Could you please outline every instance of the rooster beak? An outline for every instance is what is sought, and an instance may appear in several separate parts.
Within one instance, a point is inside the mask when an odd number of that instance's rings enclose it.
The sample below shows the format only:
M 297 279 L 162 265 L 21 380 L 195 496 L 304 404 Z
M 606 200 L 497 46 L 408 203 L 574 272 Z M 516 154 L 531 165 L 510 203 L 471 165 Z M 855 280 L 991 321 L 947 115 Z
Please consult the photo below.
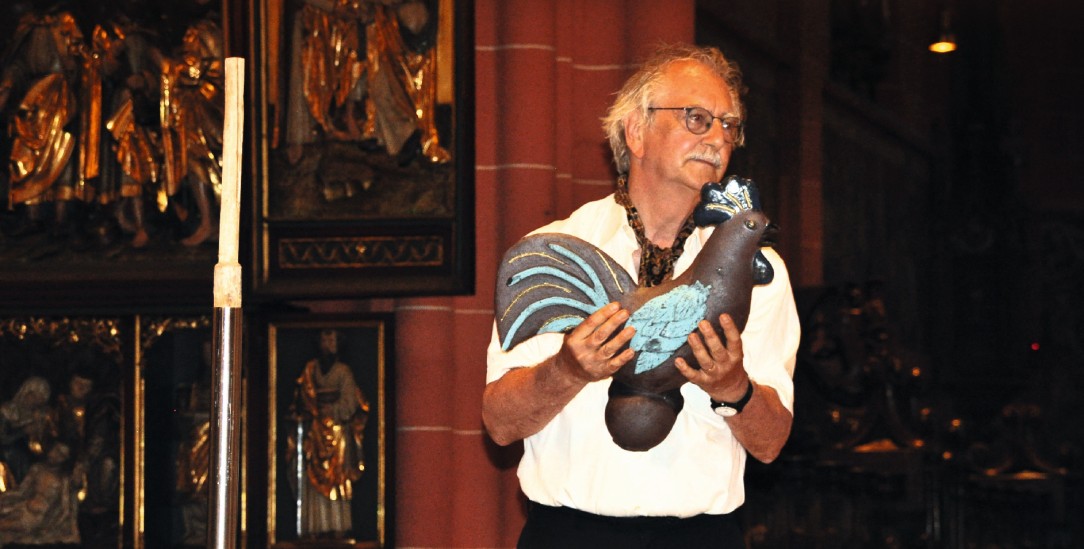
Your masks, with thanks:
M 779 231 L 779 226 L 774 223 L 769 223 L 761 237 L 760 244 L 763 247 L 773 247 L 777 242 L 777 238 Z

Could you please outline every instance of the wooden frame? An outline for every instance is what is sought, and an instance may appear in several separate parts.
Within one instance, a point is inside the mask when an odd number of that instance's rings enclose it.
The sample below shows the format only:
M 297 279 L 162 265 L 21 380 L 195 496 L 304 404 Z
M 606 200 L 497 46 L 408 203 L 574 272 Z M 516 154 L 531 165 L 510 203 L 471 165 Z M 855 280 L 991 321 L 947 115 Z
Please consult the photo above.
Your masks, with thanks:
M 234 54 L 229 30 L 243 0 L 134 0 L 87 3 L 13 1 L 0 6 L 0 90 L 10 85 L 10 94 L 0 91 L 0 154 L 4 168 L 0 173 L 0 308 L 9 311 L 79 311 L 173 309 L 178 303 L 210 302 L 215 251 L 214 235 L 182 244 L 204 218 L 217 228 L 213 196 L 205 216 L 196 203 L 214 186 L 192 169 L 167 179 L 163 172 L 167 131 L 158 114 L 163 90 L 162 65 L 180 69 L 185 32 L 199 28 L 206 40 L 201 47 L 224 56 Z M 122 126 L 144 136 L 155 169 L 145 169 L 140 173 L 158 175 L 133 184 L 131 164 L 118 160 Z M 9 161 L 16 152 L 37 147 L 40 143 L 64 143 L 60 171 L 28 169 L 25 175 Z M 66 72 L 38 74 L 31 68 L 30 43 L 43 43 L 37 32 L 52 33 L 71 41 L 55 52 Z M 67 110 L 40 93 L 48 78 L 61 77 L 73 93 Z M 23 133 L 8 133 L 18 112 L 41 113 L 42 122 Z M 214 55 L 204 52 L 200 73 L 214 79 Z M 68 112 L 71 122 L 57 130 L 43 119 Z M 146 242 L 140 243 L 136 228 L 142 227 Z M 99 88 L 100 103 L 89 100 Z M 124 112 L 135 113 L 131 118 L 117 117 Z M 118 120 L 135 120 L 129 127 Z M 49 164 L 40 158 L 32 163 Z M 100 87 L 91 83 L 100 78 Z
M 375 314 L 359 317 L 312 315 L 273 318 L 266 323 L 267 367 L 267 470 L 265 487 L 267 498 L 266 518 L 268 546 L 281 548 L 304 547 L 392 547 L 393 506 L 392 462 L 394 401 L 391 386 L 392 374 L 390 352 L 392 341 L 392 316 Z M 337 362 L 328 375 L 337 376 L 336 370 L 344 364 L 368 406 L 368 413 L 351 416 L 360 419 L 364 472 L 352 483 L 353 497 L 349 502 L 350 516 L 349 530 L 336 534 L 309 532 L 302 520 L 302 510 L 310 504 L 304 493 L 315 494 L 304 469 L 308 458 L 305 445 L 297 445 L 295 440 L 307 440 L 307 431 L 297 436 L 299 426 L 306 431 L 311 424 L 294 412 L 307 408 L 299 381 L 308 368 L 320 368 L 315 359 L 320 355 L 322 339 L 329 330 L 337 334 Z M 337 384 L 336 395 L 344 396 L 345 385 Z M 352 420 L 342 420 L 341 424 L 347 431 Z M 356 400 L 349 406 L 357 414 Z M 300 495 L 297 490 L 298 485 L 305 487 Z M 330 387 L 317 382 L 316 387 Z
M 346 21 L 304 5 L 305 0 L 255 0 L 252 11 L 254 107 L 251 115 L 254 153 L 252 216 L 254 224 L 252 286 L 256 299 L 323 298 L 354 298 L 375 296 L 467 293 L 473 290 L 473 77 L 472 0 L 413 0 L 397 8 L 394 2 L 363 2 L 351 4 L 358 11 Z M 328 25 L 356 57 L 343 61 L 345 67 L 327 87 L 304 89 L 302 83 L 317 64 L 314 42 L 305 42 L 305 25 Z M 387 69 L 393 60 L 405 60 L 423 76 L 421 89 L 405 84 L 403 74 Z M 337 87 L 338 96 L 326 98 L 320 90 Z M 421 138 L 399 144 L 408 130 Z

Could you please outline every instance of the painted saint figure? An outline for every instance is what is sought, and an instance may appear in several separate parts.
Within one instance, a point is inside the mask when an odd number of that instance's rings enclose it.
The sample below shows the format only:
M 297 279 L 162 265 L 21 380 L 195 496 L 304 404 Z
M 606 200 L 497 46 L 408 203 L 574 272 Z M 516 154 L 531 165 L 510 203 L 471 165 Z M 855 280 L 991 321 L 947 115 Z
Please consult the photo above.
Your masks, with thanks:
M 362 451 L 363 435 L 370 405 L 356 384 L 350 367 L 339 359 L 339 331 L 328 329 L 320 332 L 320 356 L 307 362 L 298 378 L 294 409 L 300 427 L 302 467 L 293 466 L 304 475 L 297 482 L 301 493 L 300 537 L 347 537 L 352 530 L 351 503 L 355 483 L 361 478 L 365 466 Z

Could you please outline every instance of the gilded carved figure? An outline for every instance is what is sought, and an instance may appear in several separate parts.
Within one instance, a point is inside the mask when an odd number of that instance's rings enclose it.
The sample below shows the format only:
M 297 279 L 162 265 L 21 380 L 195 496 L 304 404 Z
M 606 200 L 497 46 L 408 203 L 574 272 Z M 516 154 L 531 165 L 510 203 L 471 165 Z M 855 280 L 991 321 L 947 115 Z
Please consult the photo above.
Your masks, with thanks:
M 143 9 L 106 14 L 84 5 L 77 11 L 63 10 L 64 1 L 44 9 L 40 3 L 21 0 L 4 10 L 19 20 L 0 59 L 0 115 L 5 135 L 0 141 L 7 166 L 0 178 L 3 194 L 4 234 L 20 238 L 52 229 L 43 244 L 70 238 L 71 249 L 83 251 L 93 244 L 110 245 L 123 233 L 133 248 L 145 248 L 157 232 L 150 224 L 157 221 L 160 229 L 181 228 L 176 237 L 189 247 L 214 239 L 215 207 L 220 186 L 223 109 L 223 34 L 208 0 L 182 1 L 168 12 L 133 3 Z M 155 207 L 166 216 L 151 217 L 146 210 Z M 51 249 L 32 254 L 36 259 L 56 252 Z M 183 38 L 167 29 L 185 29 Z
M 31 466 L 26 476 L 17 488 L 0 494 L 0 548 L 6 544 L 77 544 L 81 542 L 77 520 L 78 505 L 77 490 L 70 471 L 71 452 L 67 445 L 57 442 L 49 450 L 44 461 Z
M 120 230 L 131 237 L 131 245 L 136 249 L 148 245 L 150 239 L 146 224 L 145 200 L 148 195 L 153 196 L 160 211 L 165 211 L 168 205 L 168 195 L 162 183 L 162 163 L 158 99 L 158 89 L 164 59 L 159 49 L 152 44 L 148 32 L 125 18 L 116 28 L 117 41 L 110 49 L 119 65 L 115 78 L 117 85 L 106 115 L 105 128 L 113 142 L 111 160 L 115 161 L 115 176 L 103 182 L 102 201 L 113 204 L 113 214 Z
M 298 471 L 298 478 L 293 479 L 300 491 L 301 515 L 299 537 L 322 537 L 339 538 L 348 537 L 353 527 L 351 504 L 355 484 L 366 469 L 361 446 L 370 405 L 356 384 L 350 367 L 339 359 L 339 331 L 323 330 L 320 334 L 320 356 L 307 362 L 297 380 L 294 412 L 298 425 L 297 433 L 290 438 L 295 452 L 291 452 L 292 470 Z M 301 465 L 297 462 L 296 449 L 300 449 Z
M 362 3 L 351 0 L 301 0 L 302 4 L 294 17 L 291 32 L 294 46 L 290 60 L 289 109 L 287 116 L 287 141 L 291 162 L 296 163 L 300 158 L 302 144 L 314 141 L 320 132 L 330 138 L 361 140 L 354 108 L 362 98 L 361 77 L 364 67 L 363 42 L 361 22 L 364 16 Z
M 24 381 L 14 396 L 8 401 L 0 405 L 0 474 L 3 478 L 0 482 L 9 488 L 18 485 L 27 474 L 32 463 L 44 453 L 45 446 L 55 435 L 55 422 L 49 403 L 52 392 L 49 382 L 41 376 L 31 376 Z
M 79 141 L 71 126 L 77 115 L 79 102 L 76 93 L 81 65 L 79 53 L 83 48 L 83 36 L 71 12 L 60 10 L 29 10 L 22 14 L 4 57 L 0 81 L 0 111 L 8 121 L 7 132 L 11 140 L 7 201 L 10 206 L 22 206 L 25 210 L 25 224 L 20 230 L 31 231 L 42 229 L 45 222 L 45 204 L 56 203 L 55 227 L 67 227 L 73 203 L 80 193 L 73 158 L 86 156 L 76 150 Z
M 455 19 L 454 0 L 270 0 L 262 31 L 268 43 L 265 97 L 267 102 L 269 159 L 267 186 L 268 215 L 273 221 L 383 217 L 449 216 L 454 208 L 456 180 L 455 152 L 451 145 L 460 125 L 456 120 Z
M 202 546 L 206 544 L 209 506 L 209 488 L 213 429 L 211 424 L 212 402 L 211 374 L 213 367 L 213 349 L 210 341 L 201 342 L 201 366 L 199 378 L 184 390 L 183 402 L 177 403 L 181 423 L 179 429 L 186 433 L 178 448 L 175 486 L 176 493 L 180 496 L 183 546 Z
M 364 141 L 379 147 L 405 164 L 419 154 L 433 163 L 447 162 L 451 157 L 439 143 L 435 119 L 436 95 L 436 55 L 429 23 L 435 16 L 423 1 L 302 0 L 302 5 L 293 21 L 287 123 L 287 152 L 293 164 L 300 158 L 302 145 L 319 139 Z
M 435 117 L 437 60 L 433 35 L 426 30 L 436 16 L 424 1 L 412 0 L 403 2 L 384 2 L 374 6 L 373 16 L 366 26 L 367 46 L 366 50 L 368 95 L 365 104 L 365 134 L 383 144 L 389 154 L 398 157 L 401 163 L 408 162 L 414 154 L 434 163 L 447 163 L 452 157 L 439 143 Z
M 186 32 L 181 46 L 172 58 L 165 63 L 161 79 L 160 98 L 164 176 L 168 196 L 172 197 L 180 191 L 183 184 L 191 186 L 198 210 L 199 219 L 197 228 L 181 242 L 189 246 L 199 245 L 213 235 L 215 230 L 212 208 L 221 189 L 221 161 L 224 106 L 224 68 L 221 30 L 213 20 L 204 18 L 191 25 Z M 190 213 L 175 202 L 178 215 L 184 220 Z
M 76 367 L 69 379 L 67 391 L 57 396 L 53 411 L 56 427 L 56 440 L 70 449 L 72 456 L 71 476 L 79 505 L 78 513 L 80 534 L 85 544 L 93 547 L 96 540 L 107 539 L 114 531 L 111 525 L 115 517 L 119 486 L 119 456 L 117 452 L 117 433 L 120 423 L 120 408 L 116 395 L 97 387 L 95 368 L 91 366 Z

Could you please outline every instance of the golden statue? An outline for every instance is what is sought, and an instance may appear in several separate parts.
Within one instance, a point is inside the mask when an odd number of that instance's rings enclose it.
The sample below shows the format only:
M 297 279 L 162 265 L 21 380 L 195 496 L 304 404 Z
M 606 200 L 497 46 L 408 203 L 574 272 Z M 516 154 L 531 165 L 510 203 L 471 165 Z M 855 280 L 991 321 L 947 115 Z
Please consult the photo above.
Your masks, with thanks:
M 25 204 L 30 221 L 37 222 L 41 215 L 41 205 L 57 201 L 57 225 L 66 221 L 67 203 L 77 196 L 71 161 L 77 142 L 76 136 L 64 128 L 76 117 L 78 109 L 77 99 L 73 91 L 81 68 L 78 54 L 83 46 L 83 36 L 70 12 L 42 13 L 32 11 L 22 15 L 12 39 L 12 54 L 0 75 L 0 111 L 4 111 L 13 95 L 25 90 L 14 110 L 8 130 L 11 137 L 9 205 Z
M 361 138 L 355 120 L 354 105 L 361 100 L 360 78 L 363 68 L 360 50 L 362 41 L 360 22 L 363 16 L 362 4 L 355 0 L 302 0 L 302 5 L 293 19 L 292 38 L 294 46 L 291 62 L 290 101 L 287 124 L 287 144 L 293 146 L 291 161 L 296 162 L 302 144 L 314 141 L 320 131 L 336 139 Z
M 366 121 L 363 134 L 374 137 L 385 146 L 389 154 L 400 157 L 401 164 L 409 159 L 410 147 L 416 147 L 423 157 L 434 163 L 443 163 L 450 160 L 450 155 L 439 143 L 435 118 L 437 57 L 434 43 L 412 48 L 403 38 L 404 34 L 417 35 L 422 33 L 433 17 L 425 2 L 418 0 L 375 4 L 372 18 L 366 26 L 366 74 L 367 94 L 365 106 Z
M 181 242 L 188 246 L 197 246 L 215 233 L 212 204 L 221 193 L 221 160 L 224 113 L 224 63 L 221 32 L 217 24 L 209 19 L 201 19 L 188 28 L 175 58 L 164 62 L 161 83 L 160 109 L 166 193 L 171 197 L 180 191 L 182 184 L 191 184 L 199 212 L 199 226 Z M 190 214 L 175 204 L 179 217 L 185 219 Z
M 117 68 L 117 55 L 122 37 L 114 26 L 96 26 L 86 41 L 71 12 L 57 11 L 28 12 L 21 17 L 12 42 L 13 46 L 0 77 L 0 111 L 14 94 L 24 90 L 8 125 L 11 138 L 9 204 L 25 204 L 30 222 L 40 224 L 42 204 L 55 202 L 56 214 L 55 229 L 62 234 L 77 227 L 68 227 L 75 202 L 108 204 L 116 197 L 103 191 L 103 116 L 105 79 Z
M 184 545 L 203 545 L 206 540 L 209 498 L 209 487 L 208 483 L 210 471 L 212 431 L 209 415 L 205 420 L 199 421 L 192 427 L 187 439 L 183 441 L 178 453 L 176 489 L 185 499 L 181 507 Z
M 78 503 L 75 486 L 66 466 L 72 454 L 66 444 L 57 443 L 51 447 L 44 462 L 34 464 L 17 488 L 0 494 L 0 547 L 6 544 L 80 544 L 80 539 L 77 517 Z
M 132 235 L 131 246 L 141 248 L 148 244 L 149 236 L 145 227 L 144 198 L 145 193 L 158 192 L 158 209 L 164 212 L 168 207 L 168 193 L 163 185 L 163 177 L 158 112 L 158 94 L 164 58 L 159 50 L 151 45 L 144 31 L 126 21 L 116 27 L 117 43 L 110 51 L 116 55 L 123 53 L 124 69 L 117 72 L 125 76 L 123 84 L 114 94 L 109 117 L 105 122 L 105 127 L 114 140 L 113 152 L 119 180 L 107 182 L 108 187 L 103 188 L 101 202 L 114 204 L 114 216 L 122 231 Z M 154 117 L 147 116 L 153 103 Z
M 304 471 L 303 478 L 299 478 L 297 484 L 301 494 L 300 537 L 328 536 L 348 537 L 353 528 L 350 508 L 354 485 L 361 477 L 365 467 L 362 450 L 363 434 L 370 406 L 356 384 L 350 367 L 338 359 L 339 333 L 335 330 L 323 330 L 320 335 L 321 355 L 307 362 L 298 378 L 294 412 L 299 426 L 302 468 L 297 468 L 297 459 L 291 454 L 295 470 Z M 298 448 L 296 434 L 291 441 L 293 447 Z
M 11 400 L 0 405 L 0 463 L 4 464 L 3 468 L 9 476 L 4 481 L 5 487 L 20 483 L 26 475 L 32 463 L 41 457 L 47 444 L 56 437 L 57 431 L 53 412 L 49 405 L 52 390 L 47 380 L 39 376 L 32 376 L 24 380 Z
M 211 419 L 213 394 L 212 393 L 213 350 L 211 341 L 202 341 L 201 346 L 201 366 L 197 378 L 193 383 L 179 386 L 178 401 L 175 405 L 178 429 L 185 433 L 177 449 L 175 491 L 179 498 L 182 527 L 181 545 L 189 547 L 205 546 L 207 539 L 210 497 L 211 458 L 213 434 Z
M 68 83 L 61 73 L 52 73 L 38 80 L 20 103 L 13 122 L 13 142 L 10 162 L 11 172 L 10 203 L 15 204 L 38 204 L 54 197 L 50 191 L 71 198 L 70 189 L 53 188 L 69 164 L 75 144 L 73 135 L 64 129 L 73 117 L 75 100 Z
M 292 164 L 300 159 L 302 145 L 313 142 L 322 136 L 327 139 L 376 142 L 402 164 L 408 163 L 419 153 L 431 162 L 442 163 L 450 161 L 450 155 L 439 143 L 435 119 L 436 97 L 436 48 L 430 41 L 420 40 L 412 47 L 402 36 L 422 36 L 430 28 L 433 15 L 423 0 L 301 0 L 303 5 L 293 20 L 292 43 L 286 126 L 287 157 Z

